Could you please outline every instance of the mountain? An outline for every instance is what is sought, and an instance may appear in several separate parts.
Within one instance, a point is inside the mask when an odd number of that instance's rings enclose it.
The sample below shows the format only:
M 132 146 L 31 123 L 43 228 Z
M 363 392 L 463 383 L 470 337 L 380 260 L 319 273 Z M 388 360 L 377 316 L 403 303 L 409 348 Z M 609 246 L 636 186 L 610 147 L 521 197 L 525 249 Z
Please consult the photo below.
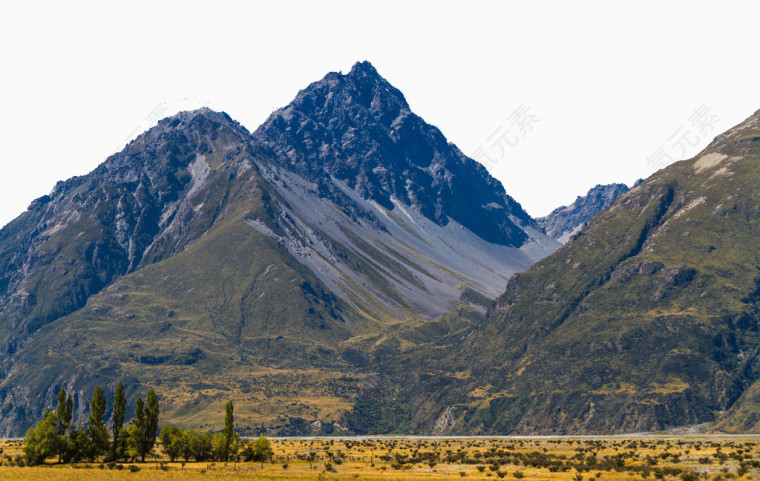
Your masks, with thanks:
M 161 394 L 163 420 L 197 428 L 219 425 L 217 412 L 227 399 L 235 399 L 238 424 L 246 429 L 298 434 L 339 430 L 359 397 L 385 382 L 382 372 L 403 352 L 415 349 L 442 349 L 441 339 L 477 324 L 513 273 L 524 270 L 559 247 L 480 165 L 465 156 L 436 129 L 411 112 L 402 94 L 365 62 L 355 65 L 348 74 L 332 73 L 302 91 L 252 134 L 224 113 L 203 109 L 164 119 L 89 174 L 61 182 L 0 232 L 0 436 L 19 435 L 51 407 L 61 386 L 75 393 L 76 417 L 81 420 L 94 385 L 110 388 L 123 379 L 130 398 L 152 386 Z M 384 419 L 388 429 L 398 429 L 398 423 Z
M 355 65 L 348 75 L 332 73 L 300 93 L 290 105 L 278 111 L 255 132 L 255 137 L 274 148 L 289 167 L 306 179 L 317 184 L 328 198 L 342 205 L 343 192 L 331 179 L 338 179 L 363 198 L 375 202 L 391 212 L 397 204 L 413 207 L 442 228 L 453 220 L 485 240 L 495 244 L 519 247 L 531 238 L 525 227 L 536 227 L 535 221 L 505 192 L 500 182 L 490 176 L 482 165 L 467 157 L 444 137 L 440 131 L 412 113 L 403 95 L 378 74 L 369 62 L 362 62 Z
M 536 220 L 540 227 L 551 237 L 564 244 L 599 212 L 603 210 L 619 195 L 629 190 L 625 184 L 596 185 L 584 196 L 579 196 L 571 205 L 559 207 L 546 216 Z
M 435 426 L 437 421 L 451 432 L 550 433 L 613 433 L 654 431 L 682 425 L 716 422 L 712 429 L 735 432 L 755 432 L 758 428 L 760 351 L 760 190 L 760 111 L 718 137 L 696 157 L 673 164 L 618 197 L 592 220 L 566 245 L 528 270 L 513 277 L 486 320 L 461 335 L 461 348 L 451 356 L 439 355 L 430 364 L 438 367 L 415 379 L 410 388 L 418 404 L 438 407 L 430 416 L 417 418 L 418 425 Z

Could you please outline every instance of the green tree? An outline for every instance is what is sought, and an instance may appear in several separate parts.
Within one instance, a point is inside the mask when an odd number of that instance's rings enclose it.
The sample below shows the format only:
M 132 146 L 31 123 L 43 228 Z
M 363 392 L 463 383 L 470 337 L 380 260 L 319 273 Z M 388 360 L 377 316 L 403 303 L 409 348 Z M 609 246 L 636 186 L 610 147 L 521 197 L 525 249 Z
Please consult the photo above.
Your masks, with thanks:
M 147 400 L 145 408 L 144 446 L 144 449 L 141 454 L 142 456 L 142 461 L 144 462 L 145 455 L 153 449 L 158 431 L 159 417 L 160 411 L 157 396 L 154 390 L 152 388 L 147 391 Z
M 61 462 L 69 447 L 68 439 L 65 437 L 73 416 L 73 399 L 71 394 L 66 395 L 65 389 L 61 386 L 57 399 L 57 405 L 55 414 L 56 418 L 57 449 L 59 457 L 59 462 Z
M 112 432 L 113 436 L 112 455 L 114 460 L 118 459 L 122 457 L 123 447 L 120 443 L 120 433 L 123 427 L 126 410 L 126 398 L 124 388 L 122 382 L 120 381 L 117 386 L 115 391 L 113 412 L 112 417 Z
M 234 408 L 232 400 L 228 400 L 225 407 L 225 421 L 224 436 L 223 461 L 228 461 L 235 435 L 234 430 L 234 416 L 233 412 Z
M 263 470 L 263 463 L 272 459 L 274 453 L 269 440 L 263 436 L 260 436 L 254 443 L 250 444 L 244 449 L 243 454 L 246 461 L 253 461 L 260 462 Z
M 218 432 L 213 435 L 212 440 L 213 450 L 212 459 L 219 461 L 226 461 L 227 452 L 226 451 L 226 437 L 224 432 Z
M 109 434 L 104 419 L 107 403 L 102 387 L 96 386 L 94 390 L 92 399 L 90 403 L 90 415 L 86 432 L 89 443 L 87 456 L 91 461 L 103 454 L 107 454 L 109 447 Z
M 189 462 L 190 458 L 194 456 L 193 445 L 196 432 L 189 430 L 183 430 L 180 440 L 174 440 L 180 443 L 179 449 L 183 458 L 184 458 L 185 462 Z
M 37 423 L 36 427 L 28 430 L 24 439 L 24 451 L 26 464 L 31 466 L 44 463 L 46 458 L 55 455 L 58 451 L 60 445 L 57 430 L 58 421 L 56 415 L 52 412 L 46 412 L 43 420 Z
M 128 453 L 131 459 L 141 456 L 143 460 L 146 453 L 145 446 L 144 435 L 146 423 L 145 408 L 145 404 L 142 398 L 138 397 L 136 400 L 135 417 L 130 423 L 128 427 Z
M 211 458 L 213 453 L 213 437 L 211 433 L 203 431 L 192 430 L 190 438 L 191 448 L 194 458 L 200 462 L 205 461 Z
M 79 462 L 86 456 L 90 456 L 92 447 L 87 428 L 80 426 L 79 428 L 70 430 L 67 441 L 67 450 L 64 456 L 64 462 Z
M 131 461 L 133 461 L 142 454 L 142 449 L 143 429 L 140 428 L 136 419 L 134 419 L 128 424 L 127 428 L 122 430 L 119 437 L 122 438 L 126 447 L 126 452 L 127 458 Z M 143 399 L 138 398 L 141 404 Z
M 70 393 L 67 398 L 65 389 L 62 386 L 57 397 L 56 417 L 57 421 L 57 434 L 62 435 L 66 434 L 71 422 L 73 414 L 73 399 Z
M 183 431 L 181 428 L 174 426 L 165 426 L 161 429 L 159 437 L 163 446 L 163 449 L 170 459 L 172 463 L 183 454 L 184 442 Z

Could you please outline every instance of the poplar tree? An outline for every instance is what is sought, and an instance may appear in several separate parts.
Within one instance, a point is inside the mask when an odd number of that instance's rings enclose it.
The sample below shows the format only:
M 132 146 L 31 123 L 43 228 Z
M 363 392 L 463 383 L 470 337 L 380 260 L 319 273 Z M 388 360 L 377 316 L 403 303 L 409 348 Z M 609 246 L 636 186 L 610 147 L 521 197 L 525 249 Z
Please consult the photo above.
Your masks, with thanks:
M 68 447 L 68 442 L 66 434 L 71 422 L 73 415 L 73 399 L 71 394 L 67 394 L 65 390 L 62 386 L 57 397 L 57 405 L 55 415 L 55 433 L 57 436 L 55 443 L 59 458 L 60 463 Z
M 65 435 L 70 425 L 73 414 L 73 399 L 70 393 L 67 398 L 65 389 L 62 386 L 57 397 L 56 417 L 57 419 L 57 428 L 56 430 L 58 435 Z
M 146 422 L 144 400 L 140 397 L 136 398 L 135 417 L 131 422 L 129 429 L 129 434 L 130 456 L 132 457 L 141 456 L 143 460 L 145 455 L 144 446 L 144 435 Z
M 144 444 L 145 448 L 142 453 L 142 460 L 144 461 L 145 454 L 151 451 L 154 445 L 158 431 L 159 415 L 160 411 L 157 396 L 154 390 L 152 388 L 147 391 L 145 411 Z
M 223 453 L 224 461 L 228 461 L 230 452 L 230 448 L 232 444 L 234 436 L 234 427 L 233 402 L 229 399 L 225 407 L 225 420 L 224 437 L 225 435 L 224 444 L 224 449 Z
M 121 458 L 122 454 L 120 433 L 123 427 L 126 409 L 126 398 L 124 388 L 122 382 L 120 381 L 117 386 L 115 391 L 113 412 L 112 417 L 112 431 L 113 435 L 112 454 L 114 460 Z
M 93 397 L 90 403 L 90 415 L 88 420 L 87 435 L 89 442 L 88 454 L 90 459 L 94 459 L 98 456 L 108 452 L 109 444 L 109 436 L 107 428 L 104 421 L 104 417 L 106 410 L 106 399 L 102 387 L 96 386 L 93 393 Z

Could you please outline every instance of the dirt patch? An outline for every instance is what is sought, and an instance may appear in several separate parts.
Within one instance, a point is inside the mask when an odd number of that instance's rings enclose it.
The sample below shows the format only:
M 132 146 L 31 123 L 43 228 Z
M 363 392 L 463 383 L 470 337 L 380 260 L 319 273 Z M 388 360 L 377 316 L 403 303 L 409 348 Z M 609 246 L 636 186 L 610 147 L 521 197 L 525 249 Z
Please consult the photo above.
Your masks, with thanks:
M 705 170 L 715 166 L 719 164 L 729 156 L 719 153 L 710 153 L 702 156 L 694 162 L 693 166 L 697 173 L 699 173 Z

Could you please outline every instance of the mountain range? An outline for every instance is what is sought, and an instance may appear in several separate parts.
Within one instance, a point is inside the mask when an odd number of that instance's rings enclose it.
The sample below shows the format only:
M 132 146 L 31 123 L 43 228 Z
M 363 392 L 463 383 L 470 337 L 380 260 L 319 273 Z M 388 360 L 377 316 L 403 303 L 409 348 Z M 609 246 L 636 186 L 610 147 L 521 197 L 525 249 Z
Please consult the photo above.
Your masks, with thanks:
M 760 113 L 722 135 L 695 158 L 671 165 L 630 189 L 622 184 L 600 186 L 542 219 L 533 219 L 488 172 L 412 111 L 404 97 L 367 62 L 359 62 L 347 74 L 331 73 L 306 88 L 252 133 L 224 113 L 203 108 L 164 119 L 88 174 L 61 182 L 0 231 L 0 436 L 20 435 L 52 407 L 61 386 L 75 394 L 75 420 L 83 423 L 91 388 L 124 382 L 130 400 L 150 386 L 160 394 L 163 422 L 219 430 L 223 404 L 235 400 L 237 424 L 243 434 L 420 433 L 604 433 L 655 430 L 706 422 L 725 432 L 757 430 L 759 279 L 757 224 L 760 208 L 756 194 Z
M 312 422 L 331 418 L 348 407 L 361 379 L 374 373 L 366 358 L 374 352 L 435 341 L 438 332 L 454 330 L 481 318 L 513 273 L 524 270 L 559 247 L 482 166 L 464 155 L 435 128 L 411 112 L 404 96 L 365 62 L 356 64 L 348 74 L 332 73 L 300 92 L 291 104 L 277 111 L 253 134 L 225 114 L 203 109 L 164 119 L 89 174 L 58 183 L 52 193 L 34 201 L 28 210 L 0 231 L 0 339 L 0 433 L 17 435 L 48 408 L 61 385 L 76 393 L 79 415 L 86 410 L 86 394 L 96 384 L 112 385 L 122 377 L 132 392 L 154 384 L 162 393 L 168 419 L 193 424 L 233 393 L 242 403 L 257 400 L 247 420 L 261 422 L 263 413 L 295 412 Z M 293 389 L 298 382 L 311 387 L 299 409 L 285 409 L 301 395 Z M 275 395 L 265 395 L 257 387 L 271 377 Z

